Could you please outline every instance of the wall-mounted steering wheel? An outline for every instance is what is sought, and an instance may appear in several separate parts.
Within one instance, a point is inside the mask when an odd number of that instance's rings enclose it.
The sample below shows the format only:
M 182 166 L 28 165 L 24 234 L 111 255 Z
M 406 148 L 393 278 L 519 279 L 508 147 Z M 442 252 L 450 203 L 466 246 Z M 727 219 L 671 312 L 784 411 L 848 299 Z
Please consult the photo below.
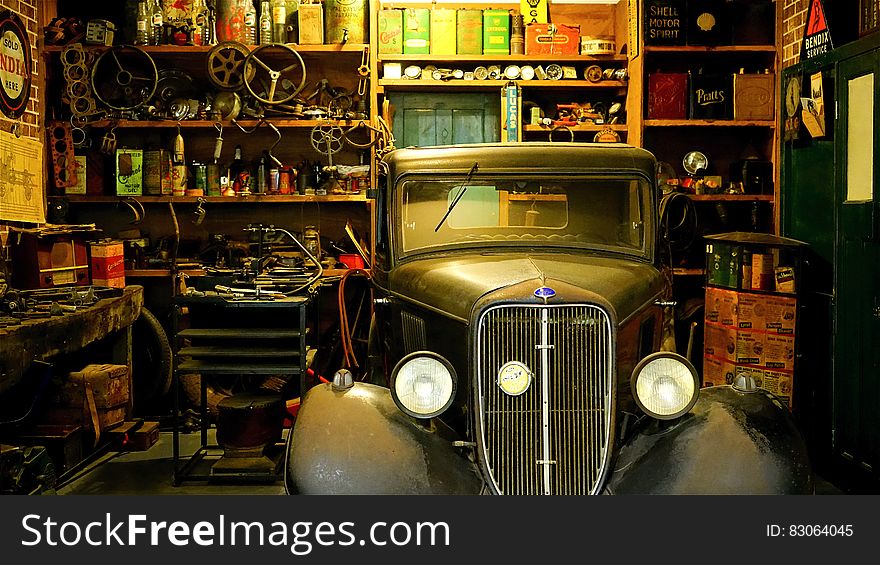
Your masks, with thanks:
M 285 103 L 293 99 L 304 87 L 306 79 L 306 69 L 303 59 L 296 50 L 284 44 L 268 44 L 259 47 L 252 51 L 246 58 L 244 64 L 244 83 L 247 90 L 255 99 L 264 104 L 272 105 Z M 256 91 L 253 86 L 264 79 L 268 77 L 268 88 L 265 95 Z M 283 79 L 289 80 L 295 87 L 292 91 L 278 88 Z
M 158 73 L 154 60 L 143 50 L 135 46 L 119 45 L 110 48 L 99 57 L 92 68 L 91 79 L 92 90 L 99 102 L 112 109 L 119 110 L 129 110 L 139 107 L 152 97 L 157 87 Z

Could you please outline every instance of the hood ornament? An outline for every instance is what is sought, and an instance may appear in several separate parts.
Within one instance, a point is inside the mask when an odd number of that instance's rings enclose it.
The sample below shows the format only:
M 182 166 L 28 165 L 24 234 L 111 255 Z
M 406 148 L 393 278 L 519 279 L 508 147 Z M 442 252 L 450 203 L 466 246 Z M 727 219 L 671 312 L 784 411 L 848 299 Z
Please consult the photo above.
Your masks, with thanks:
M 556 295 L 556 291 L 551 288 L 544 286 L 537 288 L 534 292 L 535 296 L 542 299 L 546 302 L 550 298 L 554 297 Z

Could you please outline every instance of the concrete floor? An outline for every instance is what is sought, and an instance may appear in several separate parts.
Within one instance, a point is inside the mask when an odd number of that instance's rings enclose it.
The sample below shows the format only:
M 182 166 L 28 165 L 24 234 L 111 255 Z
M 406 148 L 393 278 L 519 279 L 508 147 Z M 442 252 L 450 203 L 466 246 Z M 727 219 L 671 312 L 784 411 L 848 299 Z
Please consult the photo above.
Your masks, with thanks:
M 73 479 L 60 487 L 57 494 L 68 495 L 90 494 L 113 495 L 235 495 L 239 494 L 262 495 L 285 495 L 283 483 L 279 481 L 273 484 L 259 484 L 186 482 L 176 487 L 172 485 L 172 432 L 161 432 L 159 441 L 147 451 L 137 452 L 107 453 L 85 468 Z M 199 433 L 181 434 L 181 454 L 187 456 L 195 452 L 200 442 Z M 816 495 L 845 494 L 834 485 L 820 477 L 816 477 Z M 209 439 L 214 441 L 212 429 Z
M 108 452 L 86 467 L 71 480 L 66 481 L 56 493 L 63 495 L 96 494 L 105 495 L 182 495 L 218 494 L 281 495 L 285 494 L 283 483 L 279 481 L 273 484 L 257 483 L 245 484 L 239 483 L 187 482 L 175 487 L 172 483 L 173 460 L 172 455 L 172 432 L 162 432 L 158 442 L 146 451 L 132 452 Z M 200 435 L 196 433 L 180 435 L 181 460 L 195 452 L 200 443 Z M 214 431 L 210 430 L 209 441 L 214 442 Z

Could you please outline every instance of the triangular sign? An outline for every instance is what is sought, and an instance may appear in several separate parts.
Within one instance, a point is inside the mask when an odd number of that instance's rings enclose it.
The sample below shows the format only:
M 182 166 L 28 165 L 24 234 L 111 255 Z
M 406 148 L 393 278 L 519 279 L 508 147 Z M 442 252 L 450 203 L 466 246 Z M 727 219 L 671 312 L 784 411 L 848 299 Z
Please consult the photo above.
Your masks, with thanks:
M 821 0 L 810 0 L 806 24 L 804 29 L 804 33 L 801 52 L 801 60 L 806 60 L 828 52 L 833 48 L 830 31 L 825 14 L 824 8 Z

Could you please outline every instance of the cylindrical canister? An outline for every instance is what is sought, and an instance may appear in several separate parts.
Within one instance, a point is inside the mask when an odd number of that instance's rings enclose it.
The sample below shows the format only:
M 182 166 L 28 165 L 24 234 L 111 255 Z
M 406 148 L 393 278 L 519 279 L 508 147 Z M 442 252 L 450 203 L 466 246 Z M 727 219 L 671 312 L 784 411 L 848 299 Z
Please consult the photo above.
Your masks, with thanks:
M 207 168 L 205 164 L 197 162 L 193 162 L 192 166 L 194 175 L 194 184 L 193 188 L 197 190 L 201 190 L 203 195 L 207 190 Z
M 219 167 L 216 163 L 211 163 L 206 166 L 206 194 L 209 196 L 221 196 L 220 174 Z
M 188 174 L 187 166 L 184 164 L 175 164 L 172 168 L 172 196 L 184 196 L 186 193 Z
M 524 54 L 525 42 L 524 34 L 525 32 L 523 15 L 519 14 L 515 14 L 511 16 L 510 43 L 510 50 L 511 54 Z
M 324 0 L 324 11 L 325 27 L 324 42 L 328 44 L 339 43 L 366 43 L 366 32 L 367 0 Z M 346 29 L 348 35 L 345 37 Z
M 218 41 L 240 41 L 243 34 L 242 28 L 244 24 L 245 9 L 241 3 L 237 0 L 216 0 L 216 32 Z
M 277 194 L 281 191 L 279 190 L 280 182 L 280 170 L 274 167 L 269 169 L 269 192 L 273 194 Z
M 290 194 L 291 190 L 291 171 L 289 167 L 284 167 L 279 170 L 279 182 L 278 186 L 280 194 Z

